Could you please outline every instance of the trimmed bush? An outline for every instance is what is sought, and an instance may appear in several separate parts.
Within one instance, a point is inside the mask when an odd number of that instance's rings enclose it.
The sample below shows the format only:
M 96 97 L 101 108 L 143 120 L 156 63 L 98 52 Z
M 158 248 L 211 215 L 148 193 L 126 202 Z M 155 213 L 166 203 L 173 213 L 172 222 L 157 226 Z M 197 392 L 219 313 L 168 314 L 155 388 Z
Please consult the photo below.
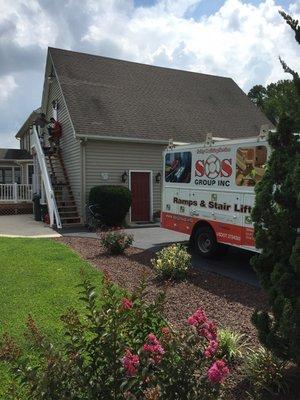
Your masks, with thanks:
M 178 279 L 183 279 L 186 275 L 188 269 L 191 265 L 191 257 L 184 246 L 176 244 L 164 248 L 156 253 L 156 258 L 152 260 L 152 264 L 156 272 L 157 277 L 161 278 Z
M 89 195 L 89 205 L 98 205 L 95 208 L 95 212 L 100 215 L 102 223 L 108 226 L 118 226 L 122 225 L 131 205 L 131 193 L 129 189 L 125 187 L 121 186 L 103 185 L 105 186 L 96 186 L 91 189 Z
M 125 249 L 131 246 L 133 241 L 133 237 L 134 236 L 125 234 L 122 230 L 116 230 L 112 231 L 109 231 L 101 233 L 100 238 L 101 245 L 107 250 L 108 254 L 115 255 L 121 254 L 124 253 Z

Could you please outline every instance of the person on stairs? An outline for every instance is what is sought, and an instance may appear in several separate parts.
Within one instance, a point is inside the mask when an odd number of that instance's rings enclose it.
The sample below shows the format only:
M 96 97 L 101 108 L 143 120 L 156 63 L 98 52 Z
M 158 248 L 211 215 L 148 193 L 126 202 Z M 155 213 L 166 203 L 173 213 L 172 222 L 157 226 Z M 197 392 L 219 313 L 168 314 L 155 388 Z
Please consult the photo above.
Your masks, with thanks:
M 36 119 L 34 123 L 37 129 L 38 136 L 40 140 L 42 148 L 43 148 L 45 143 L 44 142 L 45 128 L 48 123 L 48 122 L 44 113 L 40 113 Z
M 61 124 L 52 117 L 51 119 L 50 117 L 50 123 L 48 127 L 49 136 L 49 140 L 52 152 L 55 153 L 58 151 L 61 137 L 62 135 L 62 131 Z

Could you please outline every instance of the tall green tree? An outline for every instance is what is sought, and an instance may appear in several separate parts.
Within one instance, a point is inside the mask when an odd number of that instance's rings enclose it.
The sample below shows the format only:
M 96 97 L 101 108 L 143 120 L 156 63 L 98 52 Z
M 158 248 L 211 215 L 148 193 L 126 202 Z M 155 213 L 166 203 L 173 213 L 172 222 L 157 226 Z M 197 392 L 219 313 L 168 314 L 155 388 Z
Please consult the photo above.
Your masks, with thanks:
M 281 80 L 276 83 L 271 83 L 265 87 L 261 85 L 256 85 L 249 91 L 248 96 L 253 103 L 266 115 L 275 126 L 278 124 L 281 114 L 285 111 L 288 113 L 293 121 L 293 130 L 300 133 L 300 116 L 298 111 L 299 109 L 299 100 L 295 86 L 294 80 Z
M 293 361 L 300 365 L 300 239 L 299 235 L 300 217 L 300 148 L 299 137 L 293 133 L 295 122 L 288 109 L 282 109 L 276 132 L 270 132 L 269 141 L 272 151 L 265 174 L 261 182 L 256 186 L 256 201 L 252 216 L 254 223 L 256 246 L 262 250 L 261 254 L 254 257 L 252 263 L 261 283 L 268 295 L 271 308 L 271 313 L 257 311 L 253 316 L 253 322 L 257 328 L 259 337 L 262 343 L 280 357 Z M 295 92 L 300 105 L 300 79 L 298 73 L 293 71 L 281 60 L 284 70 L 292 75 Z M 297 22 L 281 11 L 282 16 L 294 31 L 297 42 L 300 44 L 300 28 Z M 296 115 L 300 115 L 299 107 Z

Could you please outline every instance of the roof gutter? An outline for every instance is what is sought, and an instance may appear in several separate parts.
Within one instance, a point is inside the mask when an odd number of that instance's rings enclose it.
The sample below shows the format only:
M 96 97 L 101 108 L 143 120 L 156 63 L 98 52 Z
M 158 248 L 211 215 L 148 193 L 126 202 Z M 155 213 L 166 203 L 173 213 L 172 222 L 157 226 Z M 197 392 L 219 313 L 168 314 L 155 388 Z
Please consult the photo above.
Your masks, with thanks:
M 168 145 L 170 140 L 163 140 L 147 139 L 143 139 L 131 137 L 119 137 L 115 136 L 111 137 L 107 136 L 92 135 L 88 135 L 76 134 L 76 137 L 80 139 L 91 140 L 111 141 L 126 142 L 134 142 L 143 143 Z M 187 145 L 190 143 L 186 142 L 180 142 L 174 141 L 173 143 L 176 145 Z
M 33 158 L 29 159 L 1 159 L 0 157 L 0 162 L 12 162 L 16 163 L 31 162 L 33 161 Z

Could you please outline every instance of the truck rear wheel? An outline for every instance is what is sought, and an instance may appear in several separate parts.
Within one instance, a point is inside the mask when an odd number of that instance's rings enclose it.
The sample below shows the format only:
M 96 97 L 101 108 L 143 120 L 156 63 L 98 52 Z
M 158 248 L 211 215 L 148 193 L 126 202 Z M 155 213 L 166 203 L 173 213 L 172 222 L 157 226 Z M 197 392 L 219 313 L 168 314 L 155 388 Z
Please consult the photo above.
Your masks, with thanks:
M 210 227 L 206 226 L 199 226 L 194 234 L 194 246 L 197 252 L 197 253 L 206 258 L 209 258 L 213 256 L 217 253 L 218 249 L 218 243 L 216 239 L 215 235 L 213 231 Z

